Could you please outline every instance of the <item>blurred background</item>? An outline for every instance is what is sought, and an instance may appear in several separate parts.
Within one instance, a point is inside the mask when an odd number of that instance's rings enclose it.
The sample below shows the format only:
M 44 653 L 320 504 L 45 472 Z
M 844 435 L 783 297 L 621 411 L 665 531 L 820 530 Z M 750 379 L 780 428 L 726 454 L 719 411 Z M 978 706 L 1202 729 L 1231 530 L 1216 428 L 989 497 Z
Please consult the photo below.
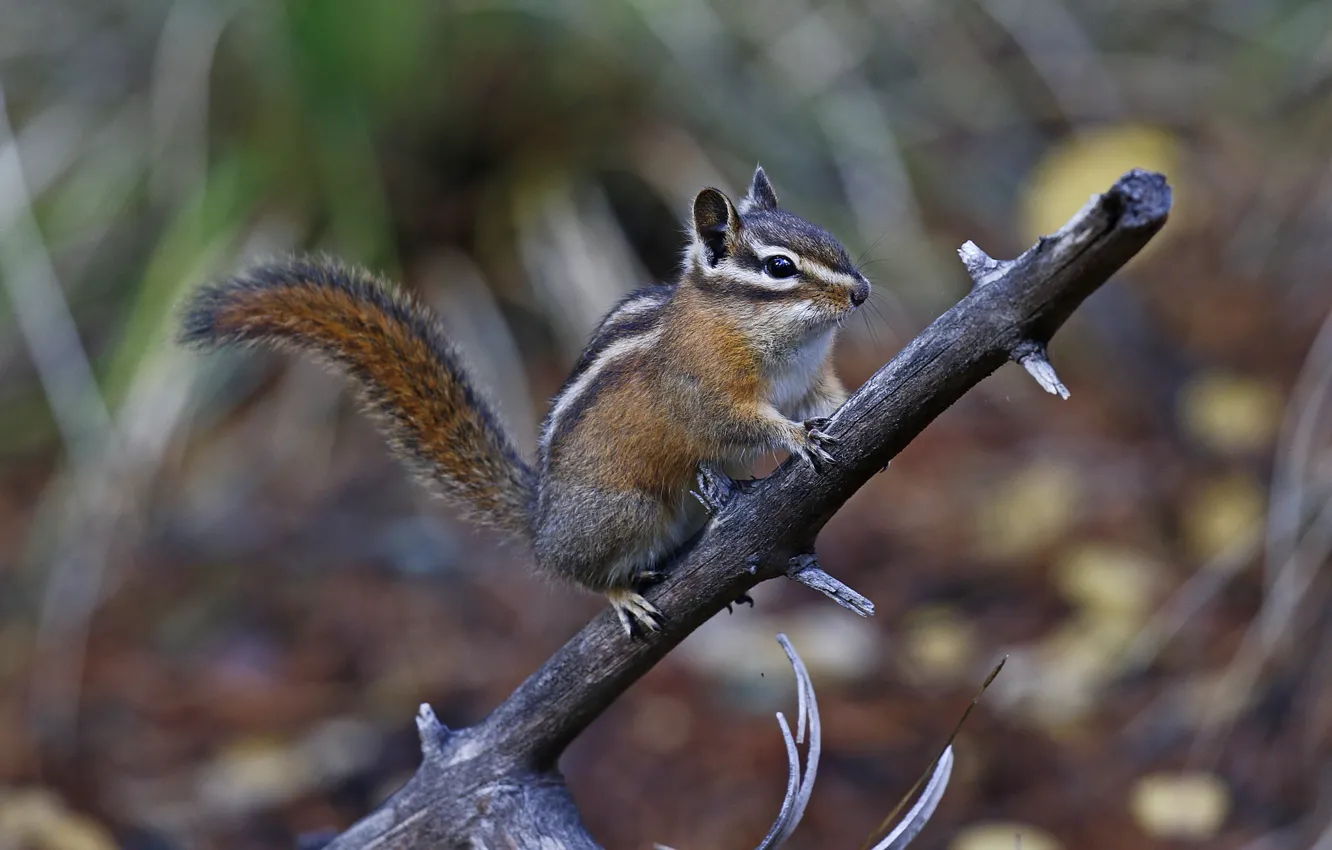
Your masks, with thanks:
M 674 274 L 690 198 L 707 183 L 741 194 L 757 161 L 768 169 L 784 206 L 832 229 L 864 263 L 877 295 L 839 347 L 840 373 L 855 388 L 969 286 L 954 250 L 969 238 L 998 258 L 1014 256 L 1134 165 L 1167 173 L 1177 208 L 1163 234 L 1075 315 L 1051 348 L 1072 400 L 1055 400 L 1011 364 L 967 395 L 849 503 L 820 536 L 823 565 L 876 602 L 879 615 L 863 622 L 800 586 L 768 583 L 752 609 L 719 616 L 672 654 L 580 738 L 562 763 L 591 830 L 607 847 L 754 847 L 778 809 L 786 755 L 772 713 L 794 710 L 795 683 L 773 636 L 785 630 L 810 665 L 824 715 L 824 763 L 796 848 L 857 848 L 926 766 L 997 657 L 1011 661 L 962 734 L 953 787 L 917 846 L 931 848 L 1323 848 L 1332 844 L 1332 582 L 1332 329 L 1332 5 L 1322 0 L 776 0 L 741 4 L 719 0 L 393 0 L 0 0 L 0 848 L 291 848 L 300 832 L 348 825 L 411 775 L 419 757 L 412 715 L 427 700 L 450 727 L 477 721 L 603 605 L 533 578 L 522 550 L 471 530 L 411 486 L 337 381 L 309 363 L 269 355 L 195 355 L 172 344 L 176 303 L 192 288 L 257 256 L 318 249 L 383 270 L 437 308 L 525 445 L 596 318 L 623 291 Z

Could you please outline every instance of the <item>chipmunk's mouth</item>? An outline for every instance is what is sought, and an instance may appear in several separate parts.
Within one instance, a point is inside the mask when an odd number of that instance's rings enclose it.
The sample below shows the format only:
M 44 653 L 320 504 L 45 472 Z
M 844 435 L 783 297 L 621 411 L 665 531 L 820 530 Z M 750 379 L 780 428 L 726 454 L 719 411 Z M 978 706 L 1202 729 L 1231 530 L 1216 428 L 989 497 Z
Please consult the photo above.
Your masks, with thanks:
M 810 317 L 805 324 L 804 336 L 814 337 L 840 327 L 855 311 L 855 307 L 850 307 L 827 312 L 817 317 Z
M 841 321 L 857 312 L 867 299 L 867 294 L 858 300 L 853 296 L 849 304 L 838 309 L 836 315 L 836 321 Z
M 788 314 L 789 327 L 802 329 L 802 333 L 814 335 L 841 325 L 859 309 L 864 300 L 857 302 L 853 299 L 839 303 L 831 301 L 808 303 L 801 305 L 794 314 Z

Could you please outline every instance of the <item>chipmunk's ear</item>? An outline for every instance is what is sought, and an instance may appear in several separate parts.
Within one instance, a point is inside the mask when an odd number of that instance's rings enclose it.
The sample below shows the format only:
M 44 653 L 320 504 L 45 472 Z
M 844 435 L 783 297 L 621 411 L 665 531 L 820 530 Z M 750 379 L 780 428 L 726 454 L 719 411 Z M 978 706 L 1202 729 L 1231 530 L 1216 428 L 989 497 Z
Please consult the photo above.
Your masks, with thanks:
M 773 210 L 777 208 L 778 201 L 772 186 L 766 174 L 761 166 L 757 166 L 749 189 L 746 197 L 744 206 L 749 209 Z
M 702 248 L 709 265 L 715 265 L 729 253 L 729 246 L 739 240 L 742 225 L 736 208 L 725 194 L 714 188 L 706 188 L 699 193 L 693 204 L 693 227 L 696 241 Z

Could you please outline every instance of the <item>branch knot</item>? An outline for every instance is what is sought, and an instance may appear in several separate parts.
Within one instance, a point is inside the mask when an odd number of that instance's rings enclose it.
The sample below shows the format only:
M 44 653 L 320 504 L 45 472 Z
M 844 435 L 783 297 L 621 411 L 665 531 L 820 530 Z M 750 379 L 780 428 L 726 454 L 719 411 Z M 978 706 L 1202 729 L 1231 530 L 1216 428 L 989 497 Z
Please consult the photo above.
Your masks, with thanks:
M 419 706 L 416 722 L 421 743 L 423 758 L 428 761 L 442 757 L 443 753 L 443 746 L 451 734 L 449 729 L 439 721 L 432 708 L 428 703 L 423 703 Z
M 972 241 L 968 240 L 958 250 L 959 256 L 972 279 L 975 287 L 982 287 L 994 283 L 1002 278 L 1013 264 L 1013 261 L 998 261 L 991 257 Z

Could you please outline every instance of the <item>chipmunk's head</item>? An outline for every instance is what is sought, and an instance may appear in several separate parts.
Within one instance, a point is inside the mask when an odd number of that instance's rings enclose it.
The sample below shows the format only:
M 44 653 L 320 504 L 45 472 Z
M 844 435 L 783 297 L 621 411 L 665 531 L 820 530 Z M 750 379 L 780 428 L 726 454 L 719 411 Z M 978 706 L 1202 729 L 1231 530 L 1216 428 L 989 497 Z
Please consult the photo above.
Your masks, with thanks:
M 871 292 L 869 282 L 854 266 L 842 245 L 826 230 L 778 208 L 776 195 L 762 167 L 757 168 L 747 195 L 738 206 L 718 189 L 708 188 L 699 193 L 693 204 L 692 237 L 684 280 L 737 317 L 772 334 L 794 340 L 830 329 L 865 302 Z

